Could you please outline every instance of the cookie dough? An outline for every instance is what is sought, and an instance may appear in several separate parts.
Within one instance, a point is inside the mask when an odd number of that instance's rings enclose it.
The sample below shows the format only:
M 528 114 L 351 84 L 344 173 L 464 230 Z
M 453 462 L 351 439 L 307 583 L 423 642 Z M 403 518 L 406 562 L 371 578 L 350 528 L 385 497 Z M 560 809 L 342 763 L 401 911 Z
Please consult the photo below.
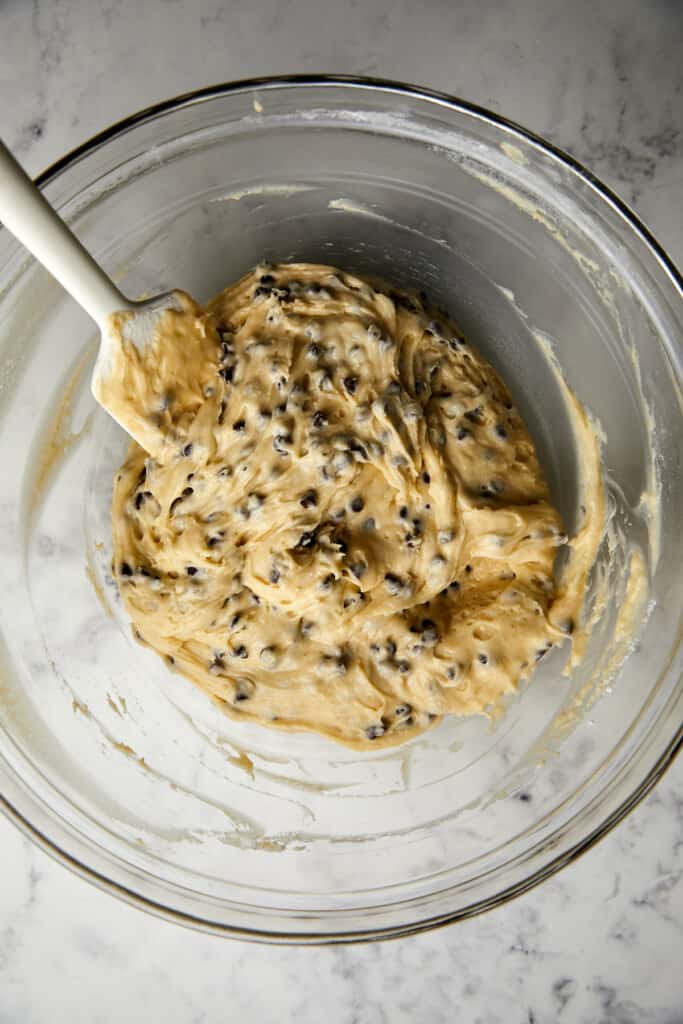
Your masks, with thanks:
M 553 505 L 531 440 L 503 382 L 454 326 L 416 297 L 390 291 L 331 267 L 303 263 L 258 267 L 202 309 L 185 295 L 181 310 L 165 312 L 153 344 L 143 355 L 121 339 L 120 401 L 132 402 L 167 441 L 153 456 L 134 443 L 116 479 L 113 502 L 114 571 L 123 600 L 140 637 L 237 717 L 279 727 L 312 730 L 346 743 L 371 747 L 406 740 L 445 715 L 490 711 L 529 674 L 549 649 L 572 630 L 582 588 L 572 579 L 559 591 L 553 572 L 558 549 L 568 541 Z

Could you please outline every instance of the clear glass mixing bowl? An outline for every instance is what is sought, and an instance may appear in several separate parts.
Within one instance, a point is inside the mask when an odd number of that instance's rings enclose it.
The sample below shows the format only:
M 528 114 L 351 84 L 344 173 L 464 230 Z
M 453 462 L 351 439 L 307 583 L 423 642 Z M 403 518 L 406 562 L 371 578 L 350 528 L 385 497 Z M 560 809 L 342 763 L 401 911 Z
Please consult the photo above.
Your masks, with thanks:
M 606 592 L 583 664 L 563 677 L 566 650 L 553 652 L 498 719 L 449 720 L 402 748 L 359 754 L 310 735 L 282 733 L 230 721 L 198 691 L 133 640 L 109 574 L 111 481 L 127 440 L 88 393 L 96 335 L 93 324 L 4 230 L 0 235 L 0 540 L 3 574 L 1 609 L 0 789 L 6 813 L 49 851 L 102 887 L 159 914 L 215 932 L 300 943 L 397 935 L 476 913 L 527 889 L 587 848 L 631 808 L 660 776 L 681 741 L 680 583 L 682 572 L 681 280 L 665 255 L 632 214 L 582 167 L 524 130 L 467 104 L 407 87 L 369 81 L 298 78 L 225 85 L 165 103 L 115 126 L 58 163 L 40 179 L 47 196 L 129 296 L 180 286 L 204 300 L 260 260 L 320 260 L 423 289 L 450 312 L 509 382 L 536 439 L 553 492 L 570 531 L 577 520 L 581 460 L 551 353 L 603 432 L 611 521 L 593 583 Z M 617 621 L 627 593 L 625 565 L 633 544 L 644 550 L 650 579 L 648 604 Z

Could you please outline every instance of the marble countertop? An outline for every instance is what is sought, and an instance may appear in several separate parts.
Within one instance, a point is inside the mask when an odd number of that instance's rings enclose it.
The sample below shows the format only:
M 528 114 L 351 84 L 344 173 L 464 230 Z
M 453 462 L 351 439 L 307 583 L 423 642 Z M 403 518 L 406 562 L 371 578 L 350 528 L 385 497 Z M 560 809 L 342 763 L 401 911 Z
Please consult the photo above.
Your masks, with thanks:
M 678 760 L 648 799 L 598 846 L 548 882 L 506 906 L 479 918 L 417 937 L 376 945 L 311 949 L 262 947 L 200 935 L 145 915 L 84 883 L 31 845 L 5 819 L 0 820 L 0 1021 L 5 1022 L 241 1021 L 436 1022 L 668 1024 L 683 1023 L 683 759 Z M 213 0 L 95 0 L 10 0 L 2 6 L 0 40 L 0 134 L 33 173 L 117 118 L 163 98 L 213 82 L 283 72 L 357 73 L 407 80 L 458 94 L 520 122 L 574 153 L 634 207 L 680 266 L 683 262 L 683 7 L 675 0 L 622 0 L 616 5 L 589 0 L 489 0 L 336 0 L 267 0 L 241 5 Z

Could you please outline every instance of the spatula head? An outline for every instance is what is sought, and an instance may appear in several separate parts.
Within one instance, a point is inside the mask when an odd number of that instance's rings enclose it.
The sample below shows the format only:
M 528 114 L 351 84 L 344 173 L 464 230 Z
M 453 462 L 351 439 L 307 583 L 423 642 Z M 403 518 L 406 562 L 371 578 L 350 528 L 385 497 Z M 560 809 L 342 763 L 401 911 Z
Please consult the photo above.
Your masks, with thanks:
M 158 457 L 181 444 L 183 426 L 188 418 L 186 406 L 194 408 L 202 402 L 204 367 L 215 362 L 218 340 L 215 328 L 191 297 L 180 291 L 171 291 L 109 315 L 102 325 L 100 350 L 93 374 L 92 389 L 95 398 L 139 444 L 153 456 Z

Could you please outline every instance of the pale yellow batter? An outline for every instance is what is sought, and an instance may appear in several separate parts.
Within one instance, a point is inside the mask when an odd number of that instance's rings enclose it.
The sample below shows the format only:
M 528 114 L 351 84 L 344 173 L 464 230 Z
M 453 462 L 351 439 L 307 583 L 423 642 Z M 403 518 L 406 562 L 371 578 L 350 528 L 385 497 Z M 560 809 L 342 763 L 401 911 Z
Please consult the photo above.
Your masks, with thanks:
M 323 265 L 292 264 L 258 268 L 218 296 L 205 311 L 185 297 L 182 311 L 164 313 L 155 343 L 143 355 L 123 340 L 107 403 L 132 402 L 168 440 L 152 458 L 135 443 L 116 480 L 113 505 L 114 569 L 123 600 L 142 639 L 222 703 L 231 715 L 277 726 L 315 730 L 347 743 L 370 747 L 409 738 L 446 713 L 465 714 L 491 709 L 528 674 L 551 647 L 572 632 L 601 526 L 584 526 L 559 586 L 552 575 L 558 548 L 568 540 L 548 494 L 531 440 L 498 375 L 444 318 L 435 319 L 417 298 L 378 290 L 364 280 Z M 588 512 L 598 517 L 602 503 L 596 489 Z

